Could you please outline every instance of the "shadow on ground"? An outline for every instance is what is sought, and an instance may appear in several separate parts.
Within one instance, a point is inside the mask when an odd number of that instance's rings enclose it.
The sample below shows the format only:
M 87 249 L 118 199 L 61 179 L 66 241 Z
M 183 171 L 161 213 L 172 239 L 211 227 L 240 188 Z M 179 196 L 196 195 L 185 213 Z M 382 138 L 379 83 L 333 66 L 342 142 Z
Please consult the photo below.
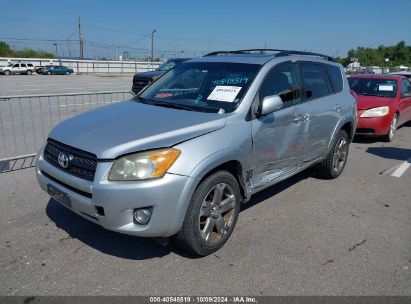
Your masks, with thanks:
M 162 246 L 152 239 L 125 235 L 107 230 L 83 218 L 67 209 L 51 198 L 46 206 L 46 215 L 55 223 L 57 227 L 67 232 L 71 238 L 75 238 L 87 245 L 103 253 L 121 258 L 133 260 L 142 260 L 161 257 L 168 255 L 172 252 L 186 258 L 193 259 L 199 258 L 183 250 L 171 243 L 166 246 Z M 307 170 L 299 174 L 258 193 L 254 195 L 250 201 L 242 206 L 241 212 L 246 210 L 271 197 L 281 192 L 303 180 L 312 176 L 312 170 Z
M 383 158 L 389 159 L 400 160 L 404 161 L 411 158 L 411 149 L 407 149 L 394 147 L 370 147 L 368 148 L 367 148 L 366 152 Z

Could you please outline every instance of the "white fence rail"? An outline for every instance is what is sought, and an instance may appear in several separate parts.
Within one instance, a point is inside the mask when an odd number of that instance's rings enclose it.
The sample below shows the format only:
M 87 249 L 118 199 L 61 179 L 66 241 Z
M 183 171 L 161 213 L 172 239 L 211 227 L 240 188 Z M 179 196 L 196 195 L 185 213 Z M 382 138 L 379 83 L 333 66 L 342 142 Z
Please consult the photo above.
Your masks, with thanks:
M 129 91 L 110 91 L 106 92 L 98 92 L 48 95 L 10 96 L 0 96 L 0 173 L 12 171 L 32 166 L 34 157 L 36 153 L 45 141 L 50 130 L 58 123 L 70 117 L 85 111 L 94 109 L 108 104 L 130 99 L 134 95 Z
M 0 57 L 0 66 L 4 66 L 11 62 L 22 62 L 31 63 L 35 66 L 56 65 L 63 65 L 72 68 L 76 73 L 85 74 L 132 74 L 138 72 L 150 71 L 158 67 L 161 63 L 157 62 L 146 62 L 123 60 L 125 61 L 114 61 L 92 60 L 57 59 L 24 58 L 14 58 Z

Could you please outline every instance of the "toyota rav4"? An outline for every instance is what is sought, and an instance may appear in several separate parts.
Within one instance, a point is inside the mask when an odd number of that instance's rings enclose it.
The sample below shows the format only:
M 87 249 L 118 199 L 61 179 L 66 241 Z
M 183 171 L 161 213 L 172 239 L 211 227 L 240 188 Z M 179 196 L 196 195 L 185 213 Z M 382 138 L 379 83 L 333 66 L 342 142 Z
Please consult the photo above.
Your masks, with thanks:
M 346 164 L 350 143 L 356 127 L 356 106 L 342 67 L 329 56 L 306 52 L 263 49 L 212 53 L 183 63 L 166 73 L 132 99 L 80 114 L 61 123 L 50 132 L 47 143 L 38 154 L 36 172 L 40 186 L 64 206 L 81 216 L 107 229 L 136 236 L 170 238 L 182 247 L 200 256 L 211 254 L 223 246 L 230 236 L 236 224 L 241 204 L 249 201 L 252 195 L 312 166 L 323 176 L 330 179 L 338 177 Z

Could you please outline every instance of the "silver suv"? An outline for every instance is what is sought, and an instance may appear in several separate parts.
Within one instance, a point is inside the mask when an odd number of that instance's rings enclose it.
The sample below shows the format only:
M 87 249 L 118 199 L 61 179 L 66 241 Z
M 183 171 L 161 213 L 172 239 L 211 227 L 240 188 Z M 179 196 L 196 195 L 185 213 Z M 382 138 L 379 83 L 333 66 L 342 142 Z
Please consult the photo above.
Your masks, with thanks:
M 4 67 L 0 67 L 0 74 L 8 75 L 15 74 L 24 74 L 31 75 L 35 69 L 35 68 L 32 63 L 9 63 L 8 65 Z
M 247 50 L 241 51 L 212 53 L 200 58 L 185 62 L 163 75 L 133 99 L 87 112 L 62 122 L 50 132 L 47 143 L 38 154 L 36 172 L 40 186 L 56 200 L 77 214 L 107 229 L 131 235 L 150 237 L 169 237 L 184 248 L 198 255 L 208 255 L 222 247 L 232 233 L 238 218 L 241 204 L 247 202 L 252 195 L 314 165 L 323 176 L 329 179 L 339 177 L 346 163 L 349 147 L 356 125 L 356 109 L 343 68 L 328 56 L 306 52 L 275 50 Z

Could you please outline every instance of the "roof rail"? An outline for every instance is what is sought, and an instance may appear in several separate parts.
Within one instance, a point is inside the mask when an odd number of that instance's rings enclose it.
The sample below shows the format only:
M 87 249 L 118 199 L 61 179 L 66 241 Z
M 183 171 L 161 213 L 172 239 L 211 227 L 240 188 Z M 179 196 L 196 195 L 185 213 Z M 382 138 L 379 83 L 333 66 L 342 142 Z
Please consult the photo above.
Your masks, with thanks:
M 236 54 L 266 54 L 275 52 L 274 57 L 281 57 L 285 56 L 296 55 L 308 56 L 319 57 L 333 62 L 337 61 L 333 57 L 326 55 L 318 53 L 309 52 L 303 51 L 288 50 L 278 49 L 245 49 L 247 50 L 225 51 L 218 51 L 209 53 L 203 56 L 229 55 L 231 54 L 235 55 Z

